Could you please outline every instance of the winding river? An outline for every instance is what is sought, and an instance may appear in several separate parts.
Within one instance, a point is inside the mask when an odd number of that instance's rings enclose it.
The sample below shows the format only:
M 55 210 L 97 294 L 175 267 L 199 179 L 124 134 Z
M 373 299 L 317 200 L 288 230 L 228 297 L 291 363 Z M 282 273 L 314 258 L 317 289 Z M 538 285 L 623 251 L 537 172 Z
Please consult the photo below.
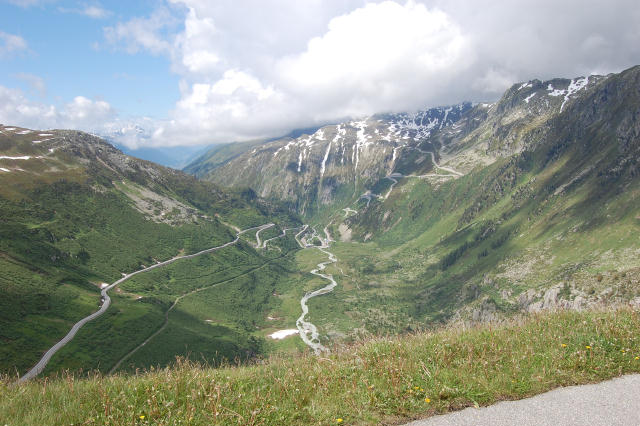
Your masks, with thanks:
M 311 270 L 310 273 L 329 281 L 329 284 L 317 290 L 305 294 L 302 298 L 300 302 L 302 313 L 296 322 L 299 334 L 304 343 L 314 350 L 317 355 L 329 350 L 320 343 L 318 330 L 316 326 L 305 318 L 309 313 L 309 309 L 307 303 L 311 298 L 329 293 L 337 286 L 337 283 L 332 275 L 323 273 L 324 269 L 329 265 L 338 261 L 337 257 L 332 253 L 326 250 L 332 240 L 328 232 L 327 226 L 324 229 L 325 237 L 320 236 L 315 229 L 308 239 L 305 237 L 299 238 L 299 236 L 304 234 L 308 228 L 306 224 L 301 231 L 294 237 L 302 249 L 314 248 L 327 255 L 329 260 L 318 264 L 316 269 Z M 314 239 L 320 240 L 320 245 L 316 245 L 312 243 Z

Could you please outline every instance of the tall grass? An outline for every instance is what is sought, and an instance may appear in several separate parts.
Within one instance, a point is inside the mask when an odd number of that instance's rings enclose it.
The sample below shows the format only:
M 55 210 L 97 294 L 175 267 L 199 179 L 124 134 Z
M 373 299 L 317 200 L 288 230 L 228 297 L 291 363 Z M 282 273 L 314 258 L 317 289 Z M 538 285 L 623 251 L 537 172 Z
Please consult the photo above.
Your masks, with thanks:
M 469 406 L 490 404 L 500 400 L 522 398 L 557 387 L 598 381 L 640 370 L 640 313 L 627 308 L 615 311 L 550 313 L 530 316 L 498 325 L 487 325 L 465 329 L 451 329 L 396 338 L 379 338 L 341 349 L 326 357 L 304 355 L 294 358 L 274 357 L 252 365 L 214 369 L 178 360 L 173 367 L 136 375 L 96 376 L 81 379 L 68 375 L 14 386 L 6 376 L 0 386 L 0 423 L 10 425 L 316 425 L 348 424 L 353 425 L 393 424 Z

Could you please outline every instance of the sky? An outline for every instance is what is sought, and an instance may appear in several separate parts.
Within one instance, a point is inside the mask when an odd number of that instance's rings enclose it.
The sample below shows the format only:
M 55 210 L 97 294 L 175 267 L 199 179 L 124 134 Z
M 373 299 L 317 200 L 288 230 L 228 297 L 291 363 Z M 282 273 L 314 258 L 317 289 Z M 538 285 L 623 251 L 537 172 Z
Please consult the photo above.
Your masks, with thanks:
M 511 84 L 536 78 L 572 77 L 617 72 L 640 63 L 640 8 L 635 0 L 584 1 L 560 0 L 161 0 L 114 1 L 0 0 L 0 123 L 40 129 L 71 128 L 109 136 L 130 148 L 213 144 L 279 136 L 297 128 L 305 128 L 376 113 L 408 111 L 468 101 L 495 101 Z

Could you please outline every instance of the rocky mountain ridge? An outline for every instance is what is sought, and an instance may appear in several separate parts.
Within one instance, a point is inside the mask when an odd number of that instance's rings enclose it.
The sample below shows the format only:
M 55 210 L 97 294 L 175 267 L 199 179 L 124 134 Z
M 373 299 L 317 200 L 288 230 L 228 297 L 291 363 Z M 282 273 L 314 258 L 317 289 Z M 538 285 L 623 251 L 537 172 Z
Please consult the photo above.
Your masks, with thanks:
M 414 113 L 376 115 L 335 125 L 322 127 L 311 135 L 304 135 L 294 139 L 287 138 L 255 146 L 251 149 L 234 157 L 225 164 L 210 170 L 200 170 L 195 176 L 217 182 L 221 185 L 233 187 L 249 187 L 265 198 L 272 197 L 290 202 L 302 215 L 317 211 L 320 206 L 331 204 L 335 198 L 356 196 L 365 188 L 393 171 L 400 157 L 399 152 L 413 147 L 415 143 L 429 137 L 433 133 L 450 126 L 473 107 L 470 103 L 464 103 L 456 106 L 435 108 Z M 192 164 L 191 169 L 207 161 L 206 156 Z
M 535 80 L 513 85 L 497 103 L 466 104 L 428 109 L 416 113 L 382 114 L 321 128 L 313 134 L 256 145 L 220 163 L 207 167 L 208 155 L 203 156 L 187 168 L 200 178 L 231 187 L 249 187 L 263 197 L 286 201 L 300 214 L 310 216 L 328 206 L 352 201 L 376 185 L 377 181 L 393 174 L 410 174 L 423 175 L 432 171 L 437 163 L 465 173 L 478 166 L 486 166 L 497 160 L 534 147 L 543 137 L 546 123 L 607 78 L 596 75 L 571 79 Z M 432 163 L 424 152 L 432 152 Z

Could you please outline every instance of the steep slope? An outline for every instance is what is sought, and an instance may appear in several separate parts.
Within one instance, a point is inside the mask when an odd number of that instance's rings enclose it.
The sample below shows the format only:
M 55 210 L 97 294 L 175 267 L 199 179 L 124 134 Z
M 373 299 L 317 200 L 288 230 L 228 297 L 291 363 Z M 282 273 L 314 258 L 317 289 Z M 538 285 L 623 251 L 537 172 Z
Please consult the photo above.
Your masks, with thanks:
M 292 202 L 292 206 L 337 239 L 330 251 L 340 260 L 329 270 L 339 283 L 333 292 L 313 300 L 309 309 L 324 341 L 356 338 L 363 333 L 395 332 L 428 326 L 441 321 L 493 319 L 516 311 L 563 307 L 580 309 L 588 306 L 621 303 L 640 304 L 639 179 L 640 66 L 618 74 L 520 83 L 510 88 L 498 102 L 465 107 L 452 123 L 388 139 L 379 118 L 330 127 L 313 136 L 256 147 L 212 171 L 207 178 L 239 187 L 247 185 L 267 196 Z M 313 263 L 308 257 L 297 257 L 300 267 Z M 347 140 L 343 165 L 341 140 Z M 373 143 L 376 130 L 385 136 Z
M 216 151 L 198 160 L 186 168 L 197 176 L 230 187 L 249 187 L 265 198 L 274 198 L 289 202 L 292 207 L 301 214 L 309 216 L 335 203 L 350 201 L 361 194 L 376 181 L 391 173 L 398 165 L 400 152 L 410 150 L 414 143 L 427 137 L 434 131 L 456 122 L 472 106 L 468 103 L 451 107 L 431 109 L 412 114 L 389 114 L 372 116 L 360 120 L 323 127 L 310 135 L 303 135 L 295 139 L 287 138 L 263 144 L 255 145 L 245 151 L 241 144 L 229 147 L 238 154 L 212 161 L 212 156 L 217 156 L 221 151 Z
M 638 163 L 640 156 L 640 66 L 617 75 L 595 79 L 577 96 L 557 102 L 553 110 L 512 121 L 508 117 L 521 116 L 530 111 L 525 102 L 515 102 L 514 97 L 526 98 L 532 94 L 517 94 L 520 85 L 510 89 L 498 103 L 490 107 L 485 122 L 460 137 L 441 138 L 431 143 L 443 145 L 447 163 L 467 173 L 464 177 L 443 182 L 413 178 L 400 179 L 391 197 L 373 200 L 370 206 L 352 206 L 359 212 L 335 222 L 335 233 L 345 239 L 367 241 L 368 266 L 362 264 L 363 250 L 344 248 L 336 254 L 352 265 L 347 275 L 359 272 L 359 278 L 371 282 L 394 282 L 404 287 L 397 297 L 414 318 L 433 320 L 452 319 L 487 319 L 520 309 L 533 310 L 558 307 L 581 308 L 595 304 L 640 303 L 640 271 L 638 233 L 640 229 L 640 184 Z M 549 83 L 532 85 L 544 107 L 551 105 Z
M 0 334 L 3 344 L 0 350 L 0 370 L 22 372 L 32 365 L 49 346 L 63 336 L 74 322 L 96 310 L 100 303 L 99 286 L 148 265 L 171 258 L 180 253 L 188 254 L 232 241 L 236 232 L 220 220 L 245 228 L 275 221 L 284 224 L 296 223 L 296 219 L 275 205 L 260 200 L 252 192 L 236 193 L 223 191 L 214 185 L 199 181 L 181 172 L 129 157 L 100 139 L 84 133 L 58 130 L 43 132 L 7 126 L 0 126 L 0 287 Z M 249 285 L 255 287 L 254 269 L 262 268 L 277 276 L 287 262 L 283 255 L 258 253 L 249 243 L 242 241 L 220 254 L 173 264 L 163 269 L 152 284 L 144 274 L 116 289 L 112 306 L 103 317 L 85 326 L 74 341 L 52 363 L 52 370 L 68 367 L 89 368 L 108 368 L 119 358 L 163 324 L 165 312 L 176 297 L 195 289 L 230 280 L 229 298 L 240 297 Z M 165 344 L 163 358 L 156 357 L 154 362 L 169 363 L 176 354 L 185 354 L 185 343 L 200 341 L 194 353 L 218 354 L 231 359 L 260 351 L 259 343 L 237 316 L 233 318 L 221 311 L 215 334 L 198 329 L 204 323 L 194 311 L 176 309 L 182 317 L 182 328 L 175 326 L 173 332 L 183 335 L 182 341 Z M 272 285 L 265 279 L 265 286 L 256 294 L 270 294 Z M 260 306 L 244 300 L 249 311 L 260 312 Z M 143 360 L 138 366 L 152 365 Z
M 505 157 L 527 150 L 531 150 L 544 138 L 549 128 L 549 121 L 568 108 L 575 102 L 594 90 L 605 77 L 594 75 L 570 79 L 555 79 L 547 81 L 534 80 L 513 85 L 498 102 L 490 104 L 480 104 L 455 125 L 432 138 L 432 142 L 437 142 L 443 148 L 441 152 L 443 159 L 449 162 L 451 166 L 466 172 L 478 165 L 490 164 L 498 158 Z

